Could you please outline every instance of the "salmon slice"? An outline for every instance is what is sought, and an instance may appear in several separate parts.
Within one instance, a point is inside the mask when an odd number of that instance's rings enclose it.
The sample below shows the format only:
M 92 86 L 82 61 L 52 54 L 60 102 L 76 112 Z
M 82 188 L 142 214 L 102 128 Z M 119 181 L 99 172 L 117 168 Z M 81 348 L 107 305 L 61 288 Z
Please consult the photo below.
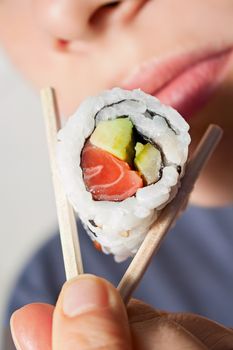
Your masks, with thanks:
M 139 174 L 135 171 L 130 169 L 130 166 L 125 162 L 117 158 L 108 152 L 94 146 L 89 142 L 87 142 L 83 150 L 81 160 L 81 165 L 83 172 L 84 181 L 87 188 L 92 194 L 93 198 L 96 200 L 121 201 L 135 194 L 138 188 L 143 187 L 143 181 Z

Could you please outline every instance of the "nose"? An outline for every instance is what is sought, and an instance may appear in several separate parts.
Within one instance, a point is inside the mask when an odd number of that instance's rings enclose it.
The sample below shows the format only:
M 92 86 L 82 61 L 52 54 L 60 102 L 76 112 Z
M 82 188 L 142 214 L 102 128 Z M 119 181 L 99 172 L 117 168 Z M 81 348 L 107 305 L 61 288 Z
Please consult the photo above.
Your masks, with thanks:
M 83 40 L 91 37 L 95 32 L 93 29 L 93 24 L 100 26 L 105 19 L 107 12 L 109 17 L 109 11 L 113 12 L 118 5 L 124 0 L 117 1 L 113 0 L 36 0 L 36 14 L 38 19 L 44 30 L 48 32 L 52 36 L 60 40 L 68 41 L 79 40 L 79 39 Z

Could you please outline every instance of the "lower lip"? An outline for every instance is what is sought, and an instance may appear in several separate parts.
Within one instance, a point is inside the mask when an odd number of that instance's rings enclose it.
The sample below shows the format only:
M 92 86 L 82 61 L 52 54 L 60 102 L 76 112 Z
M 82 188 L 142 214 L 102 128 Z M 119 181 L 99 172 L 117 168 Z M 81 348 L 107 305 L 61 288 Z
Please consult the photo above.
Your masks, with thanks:
M 191 67 L 168 83 L 161 89 L 151 94 L 159 98 L 164 103 L 170 105 L 177 110 L 184 116 L 186 120 L 190 120 L 195 114 L 209 99 L 212 94 L 220 84 L 224 77 L 227 70 L 228 64 L 233 51 L 229 51 L 208 58 Z

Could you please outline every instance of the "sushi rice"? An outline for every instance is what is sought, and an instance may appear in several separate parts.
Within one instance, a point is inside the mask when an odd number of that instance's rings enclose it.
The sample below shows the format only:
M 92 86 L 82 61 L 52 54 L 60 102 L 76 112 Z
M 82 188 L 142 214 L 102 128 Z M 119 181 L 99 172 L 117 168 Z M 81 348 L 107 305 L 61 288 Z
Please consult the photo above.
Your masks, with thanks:
M 91 239 L 100 243 L 103 252 L 113 254 L 116 261 L 120 262 L 135 254 L 152 224 L 157 218 L 160 211 L 175 195 L 179 186 L 179 181 L 183 174 L 188 154 L 188 146 L 190 142 L 189 126 L 179 113 L 171 107 L 162 104 L 158 99 L 147 94 L 140 90 L 129 91 L 118 88 L 106 91 L 98 96 L 87 98 L 73 115 L 68 120 L 65 126 L 58 133 L 57 157 L 61 178 L 67 195 L 74 209 L 78 214 L 84 225 Z M 132 122 L 137 131 L 148 141 L 158 146 L 163 156 L 163 166 L 160 179 L 155 183 L 137 190 L 135 195 L 120 202 L 94 200 L 91 193 L 86 188 L 80 163 L 81 153 L 85 143 L 100 121 L 114 119 L 120 116 L 127 116 Z

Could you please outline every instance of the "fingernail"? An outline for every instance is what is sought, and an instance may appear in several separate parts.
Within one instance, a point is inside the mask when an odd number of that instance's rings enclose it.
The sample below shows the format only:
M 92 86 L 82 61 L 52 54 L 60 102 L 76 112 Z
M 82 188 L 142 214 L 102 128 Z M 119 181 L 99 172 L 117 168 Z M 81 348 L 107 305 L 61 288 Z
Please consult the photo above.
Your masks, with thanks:
M 92 310 L 99 308 L 108 306 L 108 289 L 106 284 L 100 279 L 96 277 L 88 275 L 90 276 L 81 276 L 67 285 L 64 292 L 63 301 L 63 311 L 66 316 L 73 317 L 86 312 Z

